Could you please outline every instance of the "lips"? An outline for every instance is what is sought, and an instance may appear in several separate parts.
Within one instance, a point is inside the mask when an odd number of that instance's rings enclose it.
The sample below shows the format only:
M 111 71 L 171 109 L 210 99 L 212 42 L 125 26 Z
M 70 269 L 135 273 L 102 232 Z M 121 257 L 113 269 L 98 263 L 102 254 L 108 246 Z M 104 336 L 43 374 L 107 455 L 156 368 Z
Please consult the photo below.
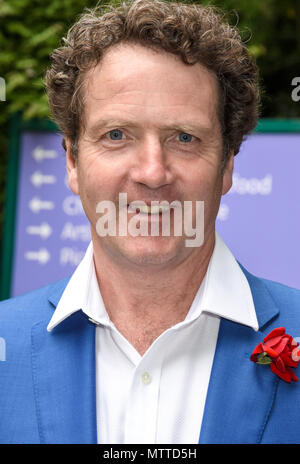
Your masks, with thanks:
M 170 205 L 160 205 L 154 204 L 156 205 L 143 204 L 135 202 L 133 202 L 126 206 L 128 206 L 128 212 L 136 213 L 139 212 L 143 214 L 161 214 L 165 212 L 169 212 L 170 210 Z

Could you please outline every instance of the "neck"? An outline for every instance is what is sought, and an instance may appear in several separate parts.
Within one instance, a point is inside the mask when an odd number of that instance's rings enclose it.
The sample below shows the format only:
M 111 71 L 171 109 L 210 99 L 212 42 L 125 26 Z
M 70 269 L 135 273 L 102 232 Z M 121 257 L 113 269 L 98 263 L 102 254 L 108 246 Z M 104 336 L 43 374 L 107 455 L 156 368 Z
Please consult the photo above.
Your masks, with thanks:
M 139 353 L 143 354 L 160 334 L 170 327 L 184 320 L 205 275 L 214 247 L 215 240 L 213 235 L 204 243 L 201 248 L 197 249 L 183 261 L 176 265 L 165 267 L 157 266 L 155 270 L 139 266 L 139 268 L 124 265 L 116 262 L 112 259 L 98 246 L 99 242 L 94 243 L 94 262 L 98 283 L 107 312 L 111 320 L 124 337 L 134 346 Z

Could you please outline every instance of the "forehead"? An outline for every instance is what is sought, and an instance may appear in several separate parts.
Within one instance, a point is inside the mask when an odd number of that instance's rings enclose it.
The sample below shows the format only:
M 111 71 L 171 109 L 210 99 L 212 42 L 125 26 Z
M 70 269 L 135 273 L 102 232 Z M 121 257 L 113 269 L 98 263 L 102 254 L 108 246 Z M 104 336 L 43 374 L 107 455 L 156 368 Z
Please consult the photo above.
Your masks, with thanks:
M 177 118 L 179 123 L 184 111 L 186 118 L 195 119 L 199 118 L 208 123 L 212 123 L 216 120 L 218 99 L 218 84 L 216 76 L 209 70 L 199 63 L 192 65 L 187 65 L 178 57 L 167 52 L 153 50 L 137 44 L 120 44 L 109 49 L 98 64 L 87 72 L 84 85 L 85 119 L 87 124 L 93 123 L 107 111 L 127 113 L 132 117 L 136 114 L 138 118 L 157 117 L 167 118 L 169 114 Z

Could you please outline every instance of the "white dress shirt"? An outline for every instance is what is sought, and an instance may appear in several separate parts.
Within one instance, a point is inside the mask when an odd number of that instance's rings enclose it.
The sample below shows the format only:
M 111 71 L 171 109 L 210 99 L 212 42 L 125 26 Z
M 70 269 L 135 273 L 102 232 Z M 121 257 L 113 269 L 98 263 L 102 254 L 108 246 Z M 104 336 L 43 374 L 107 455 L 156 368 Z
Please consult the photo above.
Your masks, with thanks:
M 185 320 L 164 331 L 152 344 L 142 357 L 116 328 L 109 318 L 100 293 L 94 266 L 92 242 L 90 244 L 84 257 L 71 278 L 47 328 L 48 332 L 70 315 L 80 309 L 98 324 L 96 328 L 96 395 L 98 444 L 191 444 L 198 443 L 206 397 L 218 334 L 221 317 L 246 325 L 258 331 L 258 324 L 250 288 L 247 279 L 230 251 L 216 232 L 215 247 L 205 276 L 190 308 Z

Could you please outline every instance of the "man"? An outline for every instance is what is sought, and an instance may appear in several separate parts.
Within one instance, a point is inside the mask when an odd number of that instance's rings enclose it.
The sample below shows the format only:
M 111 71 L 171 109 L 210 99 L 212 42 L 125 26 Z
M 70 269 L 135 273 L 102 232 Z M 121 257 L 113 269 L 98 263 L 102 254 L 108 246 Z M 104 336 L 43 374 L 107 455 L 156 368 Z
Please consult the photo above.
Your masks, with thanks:
M 251 353 L 274 328 L 283 327 L 294 336 L 300 333 L 299 309 L 300 291 L 251 276 L 234 258 L 214 229 L 221 196 L 231 188 L 234 157 L 243 139 L 256 125 L 258 100 L 257 71 L 236 30 L 232 28 L 212 8 L 167 3 L 151 0 L 138 0 L 103 14 L 97 10 L 82 17 L 71 29 L 61 48 L 54 51 L 46 81 L 52 113 L 63 132 L 69 187 L 80 197 L 91 226 L 92 241 L 83 260 L 71 278 L 3 303 L 0 307 L 1 335 L 6 341 L 7 361 L 1 364 L 0 441 L 6 443 L 293 443 L 299 442 L 300 428 L 297 422 L 300 385 L 282 379 L 293 369 L 272 358 L 274 344 L 265 344 L 254 360 L 265 363 L 273 359 L 272 368 L 250 361 Z M 191 226 L 203 227 L 203 239 L 198 246 L 187 246 L 188 227 L 180 234 L 175 234 L 176 210 L 191 204 Z M 103 234 L 99 205 L 114 205 L 116 233 Z M 139 209 L 137 229 L 149 232 L 156 225 L 160 234 L 150 234 L 120 233 L 121 219 L 131 222 Z M 162 235 L 163 212 L 170 213 L 170 235 Z M 200 225 L 197 206 L 204 201 L 204 224 Z M 295 343 L 283 336 L 280 328 L 275 343 Z M 153 201 L 178 205 L 158 210 Z M 127 202 L 120 204 L 120 194 L 126 194 Z

